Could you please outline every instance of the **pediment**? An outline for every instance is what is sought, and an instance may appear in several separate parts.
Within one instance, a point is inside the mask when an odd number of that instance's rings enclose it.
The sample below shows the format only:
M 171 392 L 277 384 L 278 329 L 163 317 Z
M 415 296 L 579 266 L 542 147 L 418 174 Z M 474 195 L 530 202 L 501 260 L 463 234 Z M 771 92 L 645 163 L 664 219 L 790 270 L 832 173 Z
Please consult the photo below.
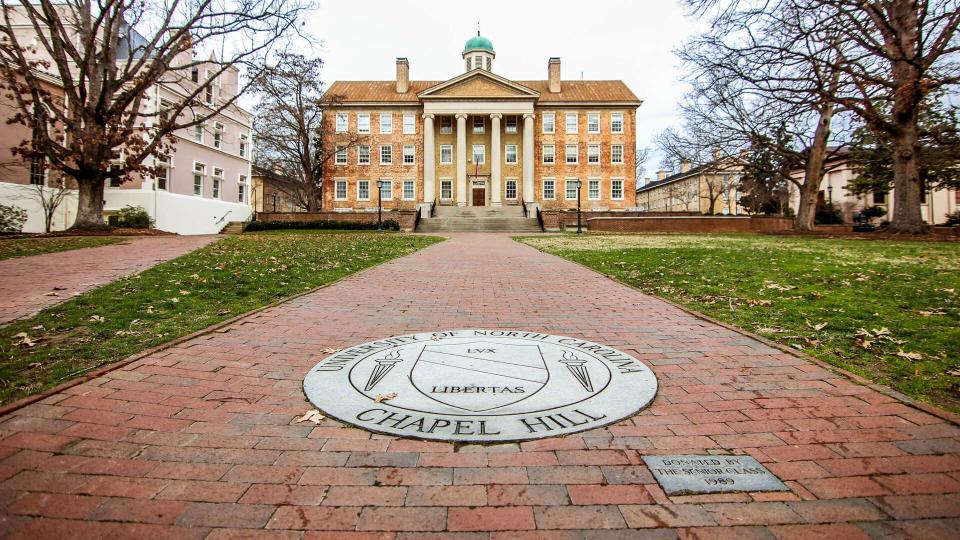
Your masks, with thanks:
M 474 70 L 434 86 L 423 91 L 417 96 L 423 99 L 446 99 L 453 98 L 462 99 L 466 98 L 485 99 L 536 99 L 540 94 L 529 88 L 482 70 Z

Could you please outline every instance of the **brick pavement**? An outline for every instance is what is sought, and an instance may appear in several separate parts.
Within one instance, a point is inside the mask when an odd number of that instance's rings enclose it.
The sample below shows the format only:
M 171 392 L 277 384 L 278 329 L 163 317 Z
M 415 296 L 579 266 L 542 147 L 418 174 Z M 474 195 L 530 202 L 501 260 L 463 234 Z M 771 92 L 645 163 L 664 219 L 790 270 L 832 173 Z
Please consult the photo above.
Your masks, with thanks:
M 702 320 L 585 269 L 498 236 L 462 235 L 143 359 L 0 419 L 0 530 L 15 538 L 66 537 L 111 537 L 444 538 L 711 538 L 888 537 L 955 538 L 960 524 L 960 433 L 956 426 L 764 344 Z M 662 386 L 652 407 L 618 424 L 572 436 L 496 446 L 455 445 L 374 435 L 327 420 L 319 426 L 292 423 L 307 407 L 301 388 L 302 375 L 325 355 L 322 351 L 385 336 L 462 327 L 517 328 L 583 337 L 627 350 L 652 366 Z M 747 453 L 785 480 L 791 492 L 666 497 L 639 458 L 652 453 Z
M 0 324 L 6 324 L 14 320 L 30 316 L 45 308 L 73 297 L 75 293 L 81 293 L 117 279 L 146 269 L 156 264 L 179 256 L 216 240 L 217 236 L 163 236 L 159 237 L 132 237 L 117 244 L 9 259 L 0 261 Z M 55 291 L 56 296 L 47 294 Z

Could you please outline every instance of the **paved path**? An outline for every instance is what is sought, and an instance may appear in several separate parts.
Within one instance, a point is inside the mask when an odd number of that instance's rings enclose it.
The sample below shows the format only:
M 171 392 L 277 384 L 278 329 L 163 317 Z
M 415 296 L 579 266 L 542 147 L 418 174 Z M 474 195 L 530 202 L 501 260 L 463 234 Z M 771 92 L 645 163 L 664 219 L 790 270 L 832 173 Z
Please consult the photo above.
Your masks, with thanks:
M 703 538 L 890 537 L 955 538 L 960 525 L 960 429 L 793 356 L 704 321 L 580 267 L 497 236 L 462 235 L 154 355 L 0 419 L 0 530 L 19 538 L 102 537 L 230 538 L 259 532 L 280 538 L 424 538 L 424 532 L 445 531 L 442 538 Z M 574 436 L 487 447 L 396 439 L 347 428 L 329 420 L 317 427 L 291 422 L 308 407 L 300 388 L 303 375 L 331 349 L 390 335 L 462 327 L 508 327 L 578 336 L 616 346 L 650 363 L 662 385 L 653 407 L 619 424 Z M 666 497 L 639 458 L 646 453 L 708 453 L 752 454 L 788 483 L 791 492 Z
M 30 316 L 45 308 L 68 299 L 74 295 L 148 268 L 156 264 L 179 256 L 216 240 L 217 236 L 164 236 L 160 237 L 134 237 L 117 244 L 2 260 L 0 264 L 0 324 Z M 47 294 L 55 291 L 56 296 Z

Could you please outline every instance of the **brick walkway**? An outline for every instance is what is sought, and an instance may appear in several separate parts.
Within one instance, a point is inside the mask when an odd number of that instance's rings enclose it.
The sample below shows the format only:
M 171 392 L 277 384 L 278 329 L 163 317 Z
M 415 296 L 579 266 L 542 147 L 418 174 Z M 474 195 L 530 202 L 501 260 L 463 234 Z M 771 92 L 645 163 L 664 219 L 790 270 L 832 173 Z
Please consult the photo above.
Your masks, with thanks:
M 0 261 L 0 324 L 30 316 L 45 308 L 73 297 L 73 293 L 80 293 L 131 274 L 135 273 L 203 246 L 215 240 L 217 236 L 166 236 L 131 238 L 120 243 L 104 246 L 9 259 Z M 46 294 L 55 292 L 56 296 Z
M 692 316 L 582 268 L 498 236 L 464 235 L 379 267 L 145 359 L 0 419 L 0 530 L 22 538 L 126 536 L 130 537 L 227 538 L 262 532 L 281 538 L 423 538 L 427 531 L 446 531 L 442 538 L 704 538 L 889 537 L 956 538 L 960 520 L 960 429 L 795 357 Z M 384 336 L 459 327 L 509 327 L 577 336 L 609 344 L 635 354 L 653 367 L 662 385 L 654 405 L 637 416 L 607 428 L 564 438 L 486 447 L 396 439 L 347 428 L 329 420 L 317 427 L 291 422 L 307 408 L 300 381 L 328 347 L 338 348 Z M 790 493 L 665 497 L 641 461 L 641 454 L 707 452 L 752 454 L 789 484 Z

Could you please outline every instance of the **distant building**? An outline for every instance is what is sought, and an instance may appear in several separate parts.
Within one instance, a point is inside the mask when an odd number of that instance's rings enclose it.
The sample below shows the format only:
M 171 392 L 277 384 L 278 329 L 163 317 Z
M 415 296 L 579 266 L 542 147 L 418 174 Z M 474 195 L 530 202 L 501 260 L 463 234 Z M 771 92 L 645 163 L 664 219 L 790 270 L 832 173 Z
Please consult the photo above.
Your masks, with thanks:
M 280 174 L 254 165 L 252 169 L 252 185 L 250 202 L 254 212 L 302 212 L 307 210 L 300 203 L 296 196 L 297 190 L 295 181 Z
M 741 167 L 732 160 L 718 160 L 693 168 L 689 162 L 682 162 L 679 172 L 672 174 L 664 170 L 658 171 L 656 180 L 646 183 L 636 190 L 636 205 L 639 210 L 649 212 L 697 212 L 703 214 L 739 215 L 747 212 L 740 204 L 739 180 L 743 173 Z M 714 206 L 711 213 L 711 200 Z

